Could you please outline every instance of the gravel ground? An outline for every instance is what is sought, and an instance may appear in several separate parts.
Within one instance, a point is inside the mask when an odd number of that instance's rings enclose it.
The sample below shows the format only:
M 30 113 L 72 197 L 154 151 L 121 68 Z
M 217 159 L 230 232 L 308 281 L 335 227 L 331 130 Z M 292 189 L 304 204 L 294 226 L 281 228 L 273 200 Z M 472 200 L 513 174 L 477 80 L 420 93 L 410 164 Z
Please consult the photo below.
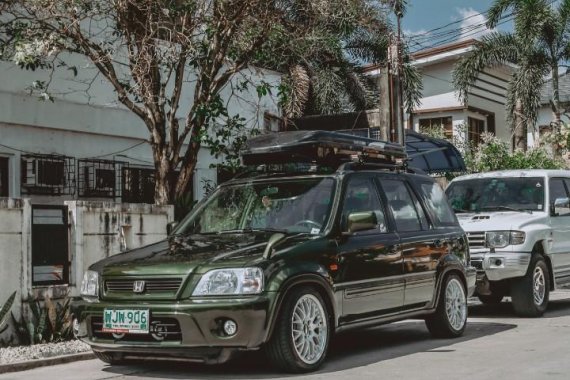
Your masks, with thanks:
M 65 342 L 55 343 L 40 344 L 29 346 L 19 346 L 3 348 L 0 348 L 0 364 L 6 364 L 30 360 L 46 358 L 89 351 L 90 347 L 86 344 L 78 340 L 73 340 Z

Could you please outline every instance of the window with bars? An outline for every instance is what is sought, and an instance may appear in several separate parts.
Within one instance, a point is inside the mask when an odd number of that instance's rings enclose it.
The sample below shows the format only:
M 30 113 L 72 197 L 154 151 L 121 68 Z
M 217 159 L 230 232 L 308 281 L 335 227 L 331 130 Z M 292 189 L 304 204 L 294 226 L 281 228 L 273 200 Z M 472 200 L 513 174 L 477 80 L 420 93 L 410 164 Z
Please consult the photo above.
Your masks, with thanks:
M 8 197 L 9 195 L 9 159 L 5 157 L 0 157 L 0 197 Z
M 132 203 L 145 203 L 154 204 L 155 178 L 155 169 L 126 167 L 122 169 L 121 183 L 122 185 L 122 193 L 121 198 L 123 202 Z
M 122 173 L 121 168 L 128 167 L 128 163 L 124 162 L 108 160 L 86 159 L 82 159 L 78 161 L 78 193 L 79 197 L 97 197 L 110 198 L 121 197 L 122 182 L 120 177 Z
M 485 131 L 485 121 L 476 118 L 468 117 L 468 140 L 473 146 L 477 146 L 481 141 L 481 136 Z
M 21 186 L 23 194 L 62 195 L 73 195 L 75 192 L 75 162 L 74 158 L 58 155 L 27 154 L 21 156 Z

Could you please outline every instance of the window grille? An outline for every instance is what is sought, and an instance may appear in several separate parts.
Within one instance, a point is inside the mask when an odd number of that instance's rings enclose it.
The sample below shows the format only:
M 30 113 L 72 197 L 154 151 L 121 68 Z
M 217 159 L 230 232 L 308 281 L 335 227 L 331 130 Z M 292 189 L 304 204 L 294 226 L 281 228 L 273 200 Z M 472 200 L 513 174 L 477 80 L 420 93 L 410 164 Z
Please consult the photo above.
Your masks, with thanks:
M 142 168 L 134 168 L 126 167 L 122 169 L 122 194 L 121 198 L 123 202 L 134 203 L 145 203 L 154 204 L 155 178 L 155 173 L 154 169 Z
M 122 184 L 121 177 L 122 169 L 129 166 L 127 162 L 109 160 L 87 159 L 80 159 L 78 162 L 78 197 L 89 197 L 112 198 L 121 197 Z
M 21 156 L 21 182 L 22 194 L 55 195 L 74 195 L 75 191 L 75 158 L 59 155 L 27 154 Z

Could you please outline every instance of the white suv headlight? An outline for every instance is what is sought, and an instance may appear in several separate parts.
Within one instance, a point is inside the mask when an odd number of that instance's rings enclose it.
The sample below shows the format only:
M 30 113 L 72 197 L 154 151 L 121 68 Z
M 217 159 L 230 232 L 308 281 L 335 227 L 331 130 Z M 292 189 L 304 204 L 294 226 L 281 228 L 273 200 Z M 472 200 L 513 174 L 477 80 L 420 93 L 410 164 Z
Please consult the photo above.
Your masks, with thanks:
M 193 296 L 222 295 L 234 295 L 257 294 L 261 293 L 263 289 L 263 271 L 259 268 L 231 268 L 227 269 L 212 270 L 203 275 L 198 284 L 193 292 Z
M 490 231 L 486 233 L 486 243 L 487 247 L 492 248 L 503 248 L 509 245 L 519 245 L 524 243 L 525 239 L 525 232 L 519 231 Z
M 81 287 L 81 295 L 89 297 L 98 297 L 99 281 L 99 274 L 95 271 L 87 270 L 84 275 Z

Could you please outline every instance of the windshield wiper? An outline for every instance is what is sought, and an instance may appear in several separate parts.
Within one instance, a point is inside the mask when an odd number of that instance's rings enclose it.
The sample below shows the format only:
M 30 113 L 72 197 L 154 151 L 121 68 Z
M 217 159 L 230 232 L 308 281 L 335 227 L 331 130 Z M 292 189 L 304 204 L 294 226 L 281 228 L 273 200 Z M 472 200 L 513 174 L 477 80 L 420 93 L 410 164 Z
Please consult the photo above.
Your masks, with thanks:
M 504 210 L 518 212 L 525 212 L 531 214 L 532 214 L 532 211 L 527 209 L 519 209 L 507 206 L 497 205 L 499 206 L 485 206 L 480 208 L 480 210 Z
M 216 233 L 221 234 L 227 234 L 244 233 L 263 232 L 267 232 L 280 233 L 289 234 L 289 231 L 285 230 L 286 229 L 268 228 L 246 228 L 242 229 L 224 230 L 223 230 Z
M 463 209 L 457 208 L 453 208 L 453 211 L 457 213 L 457 212 L 462 213 L 469 213 L 474 211 L 472 211 L 467 210 Z

